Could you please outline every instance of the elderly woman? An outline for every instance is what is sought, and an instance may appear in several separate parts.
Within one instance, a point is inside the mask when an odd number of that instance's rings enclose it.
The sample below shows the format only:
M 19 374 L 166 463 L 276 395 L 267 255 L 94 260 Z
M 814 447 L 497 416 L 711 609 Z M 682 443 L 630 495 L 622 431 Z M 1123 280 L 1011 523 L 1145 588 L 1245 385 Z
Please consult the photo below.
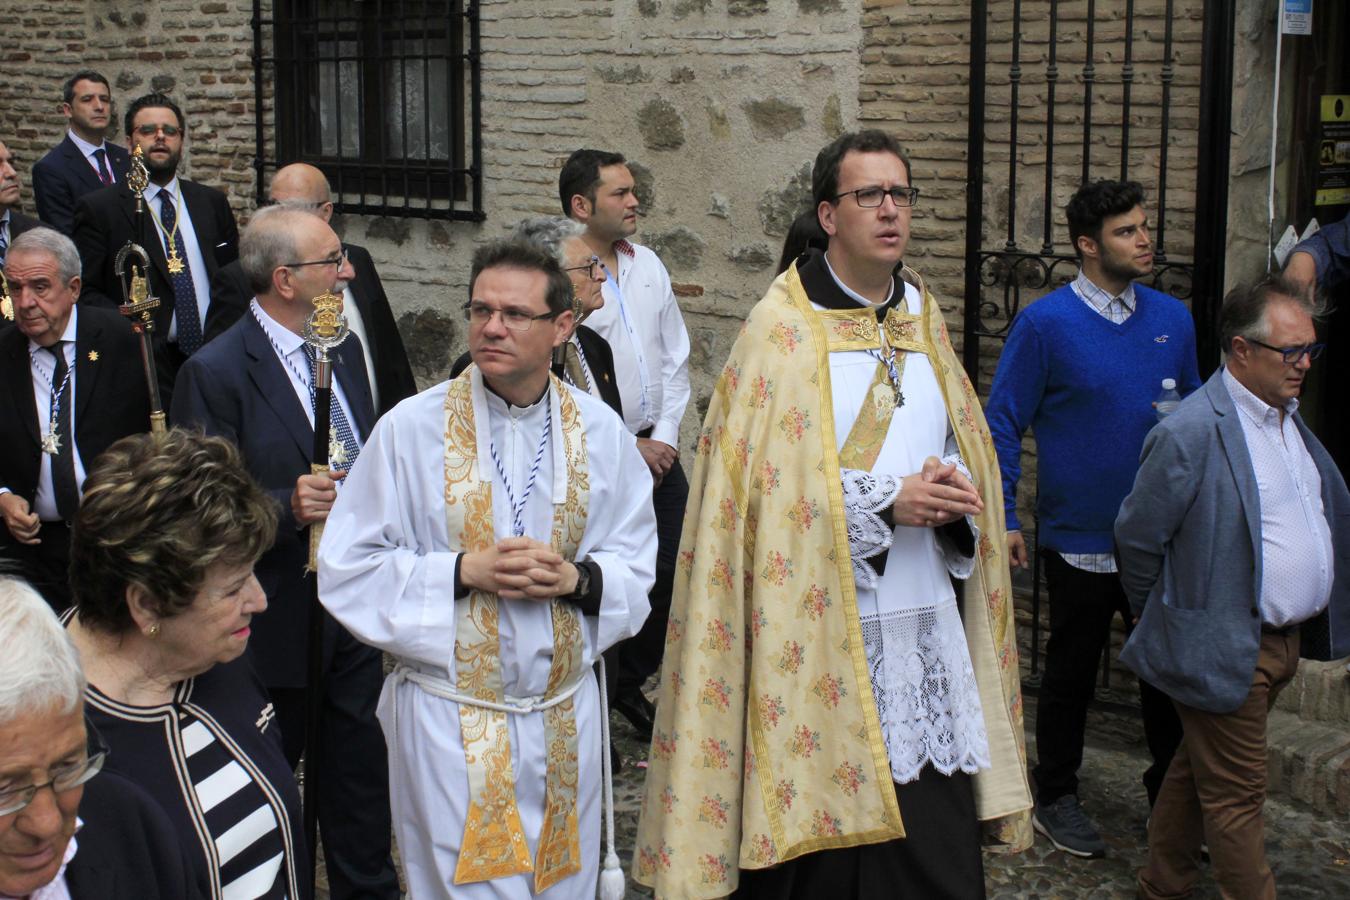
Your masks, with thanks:
M 563 380 L 598 397 L 622 417 L 621 401 L 614 373 L 612 352 L 607 342 L 597 333 L 581 323 L 589 314 L 603 306 L 602 287 L 605 281 L 605 273 L 601 263 L 581 237 L 585 229 L 577 222 L 559 216 L 540 216 L 522 220 L 514 229 L 511 238 L 537 245 L 552 255 L 572 280 L 574 292 L 573 312 L 577 324 L 568 341 L 555 350 L 553 370 Z M 452 365 L 451 378 L 457 377 L 471 361 L 466 352 Z
M 33 588 L 13 578 L 0 581 L 0 705 L 0 898 L 95 900 L 175 900 L 200 896 L 180 844 L 165 814 L 143 791 L 103 769 L 108 753 L 97 732 L 84 720 L 84 680 L 76 650 L 47 603 Z
M 272 543 L 276 525 L 274 503 L 245 471 L 238 453 L 228 441 L 174 429 L 163 435 L 141 435 L 121 440 L 106 451 L 90 473 L 73 533 L 71 582 L 76 605 L 67 627 L 85 665 L 89 715 L 114 752 L 107 765 L 142 787 L 158 801 L 189 848 L 212 898 L 295 898 L 309 895 L 309 867 L 303 837 L 298 793 L 267 696 L 245 657 L 252 617 L 265 611 L 266 599 L 252 571 L 256 559 Z

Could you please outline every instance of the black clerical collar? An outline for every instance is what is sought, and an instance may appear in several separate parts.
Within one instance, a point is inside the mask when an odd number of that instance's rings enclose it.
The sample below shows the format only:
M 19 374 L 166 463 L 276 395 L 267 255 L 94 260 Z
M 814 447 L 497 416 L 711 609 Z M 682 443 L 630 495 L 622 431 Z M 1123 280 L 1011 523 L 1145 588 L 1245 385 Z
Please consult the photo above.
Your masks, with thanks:
M 823 251 L 811 248 L 796 260 L 798 274 L 808 298 L 813 302 L 828 309 L 839 310 L 855 310 L 863 305 L 843 291 L 828 268 Z M 875 308 L 877 319 L 881 321 L 889 310 L 902 301 L 905 296 L 904 282 L 892 275 L 893 286 L 890 298 L 885 304 Z
M 545 382 L 544 389 L 536 399 L 530 403 L 523 405 L 518 405 L 509 400 L 496 391 L 486 378 L 483 378 L 483 385 L 487 392 L 501 401 L 506 407 L 508 411 L 514 414 L 517 410 L 523 412 L 528 410 L 536 406 L 543 400 L 549 389 L 549 383 Z

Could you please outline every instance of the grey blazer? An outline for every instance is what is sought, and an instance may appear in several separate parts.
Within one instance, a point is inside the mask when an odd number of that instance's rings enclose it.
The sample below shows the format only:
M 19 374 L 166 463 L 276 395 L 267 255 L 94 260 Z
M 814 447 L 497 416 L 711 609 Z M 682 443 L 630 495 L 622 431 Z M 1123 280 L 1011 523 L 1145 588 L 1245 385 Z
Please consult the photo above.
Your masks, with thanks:
M 1134 485 L 1115 522 L 1115 537 L 1122 585 L 1138 622 L 1120 658 L 1141 677 L 1187 706 L 1219 714 L 1235 711 L 1248 694 L 1258 656 L 1261 624 L 1261 538 L 1258 488 L 1236 408 L 1222 380 L 1222 368 L 1147 435 Z M 1331 659 L 1350 654 L 1350 499 L 1345 480 L 1324 448 L 1296 413 L 1293 419 L 1321 475 L 1324 510 L 1331 528 L 1334 572 L 1328 617 Z

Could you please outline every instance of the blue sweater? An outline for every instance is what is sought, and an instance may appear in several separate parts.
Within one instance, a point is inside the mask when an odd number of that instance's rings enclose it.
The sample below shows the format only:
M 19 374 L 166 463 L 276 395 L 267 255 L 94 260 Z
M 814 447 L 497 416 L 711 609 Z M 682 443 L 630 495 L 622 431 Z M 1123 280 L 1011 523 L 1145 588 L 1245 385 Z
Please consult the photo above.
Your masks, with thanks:
M 1021 437 L 1030 425 L 1035 435 L 1038 455 L 1038 524 L 1040 545 L 1065 553 L 1104 553 L 1113 550 L 1113 525 L 1122 502 L 1131 489 L 1145 436 L 1157 421 L 1154 406 L 1164 378 L 1174 378 L 1183 397 L 1199 387 L 1193 321 L 1183 303 L 1161 292 L 1135 284 L 1136 310 L 1123 324 L 1114 324 L 1091 308 L 1067 284 L 1026 307 L 1014 321 L 996 373 L 986 411 L 1002 473 L 1008 530 L 1020 529 L 1016 514 L 1016 488 L 1021 472 Z

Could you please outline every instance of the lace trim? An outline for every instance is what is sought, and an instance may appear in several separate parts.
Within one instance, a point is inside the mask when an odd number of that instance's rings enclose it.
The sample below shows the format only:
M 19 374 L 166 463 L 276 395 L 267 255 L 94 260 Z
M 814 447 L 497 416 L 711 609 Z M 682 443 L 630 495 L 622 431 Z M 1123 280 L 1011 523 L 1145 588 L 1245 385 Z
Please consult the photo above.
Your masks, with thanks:
M 878 514 L 893 504 L 900 490 L 901 480 L 891 475 L 879 475 L 855 469 L 842 469 L 841 473 L 848 539 L 853 570 L 857 585 L 867 589 L 876 589 L 878 581 L 877 571 L 867 560 L 890 549 L 894 538 L 893 529 L 882 520 Z
M 959 769 L 969 774 L 991 766 L 987 735 L 975 675 L 955 601 L 950 600 L 937 606 L 861 617 L 860 621 L 873 691 L 895 782 L 904 783 L 917 779 L 923 766 L 928 763 L 947 776 Z

